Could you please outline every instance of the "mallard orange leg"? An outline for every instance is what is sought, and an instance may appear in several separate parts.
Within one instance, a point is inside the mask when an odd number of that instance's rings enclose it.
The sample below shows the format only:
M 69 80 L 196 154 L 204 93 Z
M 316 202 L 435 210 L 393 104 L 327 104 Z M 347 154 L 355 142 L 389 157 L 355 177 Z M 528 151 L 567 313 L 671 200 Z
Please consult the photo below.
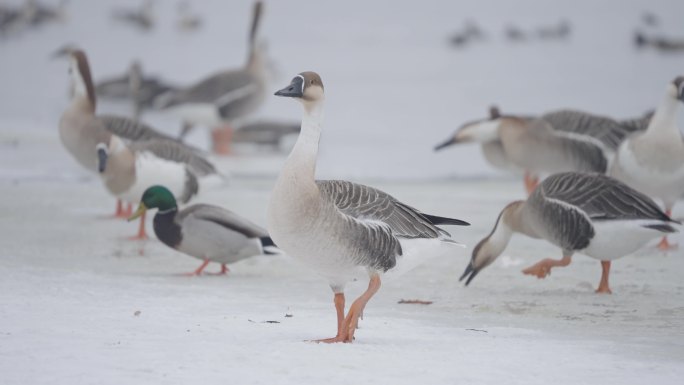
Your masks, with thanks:
M 563 267 L 569 265 L 571 262 L 571 256 L 563 256 L 563 258 L 559 260 L 556 260 L 548 258 L 541 261 L 521 271 L 527 275 L 533 275 L 540 279 L 542 279 L 551 274 L 551 268 L 556 267 Z
M 601 279 L 599 286 L 596 291 L 596 293 L 608 294 L 612 294 L 611 288 L 610 290 L 608 280 L 610 271 L 611 261 L 601 261 L 602 270 L 602 274 Z
M 149 238 L 148 237 L 145 230 L 145 223 L 146 213 L 143 213 L 140 218 L 140 222 L 138 234 L 135 236 L 128 238 L 131 240 L 146 240 Z
M 221 268 L 220 272 L 214 273 L 208 273 L 206 274 L 213 275 L 225 275 L 230 271 L 226 264 L 221 264 Z
M 188 276 L 197 276 L 201 275 L 203 271 L 210 262 L 208 259 L 205 259 L 201 265 L 195 270 L 192 272 L 183 274 L 183 275 Z

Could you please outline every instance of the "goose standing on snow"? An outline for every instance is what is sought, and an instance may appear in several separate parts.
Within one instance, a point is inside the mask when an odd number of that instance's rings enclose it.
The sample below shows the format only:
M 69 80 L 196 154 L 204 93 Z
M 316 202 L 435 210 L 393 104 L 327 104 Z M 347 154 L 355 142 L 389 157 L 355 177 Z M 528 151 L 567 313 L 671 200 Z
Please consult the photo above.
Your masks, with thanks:
M 203 125 L 214 129 L 213 138 L 215 152 L 225 154 L 229 152 L 232 129 L 230 125 L 252 113 L 262 105 L 265 98 L 265 90 L 267 78 L 266 69 L 265 45 L 257 43 L 257 33 L 263 7 L 261 2 L 255 2 L 252 21 L 249 37 L 249 51 L 248 60 L 245 66 L 241 68 L 224 71 L 214 74 L 187 88 L 178 90 L 170 94 L 160 96 L 155 107 L 165 109 L 182 117 L 184 124 L 181 139 L 195 124 Z M 223 124 L 224 128 L 216 128 Z
M 157 208 L 158 210 L 154 217 L 154 231 L 159 240 L 168 246 L 183 253 L 202 260 L 200 267 L 187 275 L 200 275 L 210 262 L 216 262 L 221 264 L 221 274 L 226 274 L 228 270 L 226 264 L 233 263 L 257 255 L 268 253 L 264 248 L 274 246 L 265 229 L 258 226 L 228 210 L 217 206 L 205 204 L 197 204 L 189 206 L 179 212 L 174 194 L 165 187 L 161 186 L 152 186 L 143 193 L 138 209 L 128 220 L 132 220 L 144 214 L 147 210 Z
M 300 134 L 294 148 L 287 159 L 274 188 L 268 210 L 268 229 L 275 243 L 288 254 L 303 261 L 327 279 L 334 293 L 334 302 L 337 313 L 337 336 L 319 342 L 352 342 L 359 318 L 367 303 L 380 287 L 380 275 L 411 259 L 442 253 L 449 253 L 453 244 L 447 232 L 436 226 L 441 224 L 469 225 L 463 221 L 424 214 L 381 191 L 367 186 L 341 180 L 315 181 L 315 171 L 323 113 L 324 89 L 320 76 L 313 72 L 303 72 L 295 77 L 288 86 L 278 91 L 275 95 L 294 98 L 303 104 L 304 110 Z M 347 282 L 354 277 L 359 269 L 365 269 L 370 277 L 368 289 L 352 305 L 344 317 L 345 304 L 344 289 Z
M 100 143 L 109 143 L 110 135 L 115 135 L 127 141 L 149 140 L 154 139 L 174 141 L 177 140 L 163 134 L 144 124 L 125 117 L 106 115 L 99 116 L 95 114 L 96 110 L 96 98 L 93 85 L 90 68 L 86 54 L 81 50 L 70 47 L 66 47 L 57 51 L 53 57 L 69 57 L 69 70 L 72 93 L 72 102 L 62 115 L 59 125 L 60 139 L 67 150 L 82 166 L 93 172 L 98 172 L 98 157 L 95 148 Z M 130 215 L 130 211 L 125 213 L 119 199 L 115 216 L 124 218 Z
M 486 143 L 483 147 L 486 159 L 495 164 L 511 164 L 520 170 L 525 170 L 525 186 L 528 194 L 532 192 L 538 183 L 537 173 L 553 173 L 571 171 L 605 173 L 609 159 L 604 145 L 598 140 L 592 137 L 554 130 L 550 124 L 538 118 L 501 115 L 496 108 L 492 108 L 490 118 L 464 124 L 451 138 L 435 147 L 435 151 L 459 143 L 475 142 Z
M 677 231 L 671 224 L 676 223 L 647 196 L 612 178 L 599 174 L 586 174 L 570 172 L 551 175 L 541 183 L 526 201 L 516 201 L 506 206 L 500 214 L 492 232 L 474 248 L 471 260 L 460 280 L 466 279 L 466 286 L 484 268 L 492 263 L 505 249 L 513 233 L 521 233 L 534 238 L 544 239 L 561 248 L 563 256 L 561 260 L 545 259 L 522 271 L 527 274 L 543 278 L 550 274 L 551 268 L 570 265 L 572 255 L 576 252 L 601 260 L 602 276 L 596 293 L 611 293 L 608 281 L 611 261 L 633 252 L 649 241 L 665 233 L 671 233 Z
M 684 191 L 684 144 L 677 122 L 680 103 L 684 102 L 684 76 L 680 76 L 668 84 L 665 97 L 657 109 L 646 131 L 631 136 L 621 144 L 611 169 L 611 175 L 640 191 L 652 197 L 662 200 L 667 214 L 671 216 L 673 207 Z M 658 247 L 665 250 L 673 247 L 664 236 Z

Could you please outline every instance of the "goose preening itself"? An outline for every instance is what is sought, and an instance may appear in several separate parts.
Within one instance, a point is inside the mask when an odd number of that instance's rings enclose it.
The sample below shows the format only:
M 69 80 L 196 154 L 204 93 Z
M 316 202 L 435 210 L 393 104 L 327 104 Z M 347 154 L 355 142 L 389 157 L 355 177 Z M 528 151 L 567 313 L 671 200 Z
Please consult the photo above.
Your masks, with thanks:
M 221 207 L 205 204 L 194 204 L 179 211 L 174 194 L 165 187 L 161 186 L 153 186 L 145 190 L 137 210 L 128 220 L 133 220 L 144 214 L 148 209 L 159 209 L 154 217 L 153 226 L 157 238 L 168 246 L 178 251 L 203 261 L 199 268 L 187 275 L 201 275 L 206 266 L 212 261 L 221 264 L 221 274 L 225 274 L 229 271 L 226 265 L 257 255 L 270 253 L 265 248 L 274 246 L 265 229 L 260 227 L 230 211 Z
M 654 198 L 662 200 L 667 214 L 671 216 L 673 207 L 684 191 L 684 143 L 677 122 L 680 105 L 684 100 L 684 76 L 679 76 L 667 85 L 666 93 L 661 103 L 658 107 L 646 130 L 631 136 L 621 143 L 611 168 L 610 174 L 634 188 Z M 672 247 L 665 236 L 658 247 L 665 250 Z
M 69 68 L 71 87 L 73 91 L 71 103 L 62 115 L 59 125 L 60 138 L 67 151 L 85 168 L 96 173 L 104 173 L 106 164 L 103 160 L 108 151 L 113 151 L 119 157 L 119 153 L 128 155 L 124 157 L 127 165 L 131 167 L 131 151 L 140 152 L 156 152 L 161 159 L 182 160 L 196 164 L 200 175 L 211 174 L 216 172 L 208 162 L 195 153 L 194 149 L 178 143 L 172 138 L 163 134 L 144 124 L 125 117 L 96 115 L 96 99 L 88 59 L 83 51 L 66 47 L 55 54 L 60 57 L 67 56 L 69 60 Z M 128 217 L 131 212 L 124 212 L 119 199 L 115 216 Z M 126 201 L 130 203 L 138 202 L 144 189 L 136 196 Z M 118 188 L 114 194 L 119 196 L 124 188 Z M 135 173 L 135 167 L 127 170 L 127 174 Z M 129 178 L 122 183 L 130 187 Z M 115 169 L 111 169 L 106 172 L 113 175 Z M 121 162 L 110 162 L 114 167 Z M 127 144 L 134 147 L 128 149 Z M 150 170 L 153 175 L 156 171 Z
M 278 178 L 271 197 L 268 212 L 268 230 L 277 246 L 288 254 L 306 263 L 326 279 L 334 293 L 334 302 L 337 313 L 337 336 L 318 342 L 352 342 L 359 318 L 367 303 L 380 287 L 382 273 L 392 270 L 414 258 L 425 258 L 432 255 L 452 252 L 454 241 L 449 239 L 449 234 L 437 225 L 469 225 L 464 221 L 425 214 L 372 187 L 341 180 L 315 181 L 315 172 L 323 114 L 324 90 L 321 78 L 315 72 L 304 72 L 294 77 L 288 86 L 276 92 L 277 96 L 293 98 L 302 103 L 304 110 L 299 137 Z M 367 291 L 353 302 L 345 318 L 345 304 L 344 289 L 347 282 L 364 268 L 371 279 Z
M 152 29 L 154 26 L 154 0 L 145 0 L 139 8 L 135 9 L 115 9 L 112 13 L 112 18 L 118 21 L 135 27 L 145 31 Z
M 534 238 L 544 239 L 561 248 L 563 257 L 559 260 L 545 259 L 522 271 L 527 274 L 543 278 L 550 274 L 551 268 L 570 265 L 572 255 L 576 252 L 601 260 L 602 276 L 596 293 L 611 293 L 608 281 L 611 260 L 622 257 L 635 251 L 649 241 L 663 234 L 677 231 L 673 226 L 674 221 L 647 196 L 612 178 L 601 174 L 588 174 L 569 172 L 551 175 L 543 181 L 525 201 L 516 201 L 506 206 L 500 214 L 491 233 L 474 248 L 471 260 L 460 279 L 466 279 L 466 286 L 482 270 L 502 254 L 514 233 L 521 233 Z
M 229 153 L 232 133 L 231 125 L 252 113 L 260 107 L 265 99 L 265 91 L 267 78 L 265 46 L 257 41 L 257 34 L 263 6 L 261 2 L 256 2 L 254 6 L 249 37 L 249 51 L 247 63 L 243 67 L 219 72 L 210 76 L 187 88 L 178 90 L 169 94 L 163 95 L 155 102 L 155 106 L 169 111 L 179 116 L 184 120 L 184 124 L 181 138 L 196 125 L 202 125 L 214 129 L 212 134 L 215 153 Z
M 619 121 L 610 118 L 574 110 L 560 110 L 547 113 L 539 117 L 502 115 L 496 106 L 491 106 L 489 118 L 465 123 L 449 138 L 435 147 L 435 151 L 457 144 L 475 142 L 480 142 L 485 159 L 496 168 L 516 172 L 524 172 L 525 188 L 528 194 L 535 189 L 539 181 L 538 173 L 551 173 L 568 171 L 605 172 L 609 162 L 621 142 L 632 133 L 645 130 L 653 113 L 648 113 L 641 117 Z
M 568 171 L 593 172 L 605 173 L 609 159 L 604 145 L 597 139 L 587 136 L 555 130 L 549 123 L 542 119 L 531 117 L 522 117 L 500 114 L 497 108 L 491 108 L 490 118 L 466 123 L 460 127 L 453 136 L 435 147 L 436 151 L 455 144 L 473 142 L 483 143 L 483 152 L 488 161 L 501 168 L 506 167 L 525 171 L 525 188 L 528 193 L 534 190 L 538 182 L 538 173 L 552 173 Z

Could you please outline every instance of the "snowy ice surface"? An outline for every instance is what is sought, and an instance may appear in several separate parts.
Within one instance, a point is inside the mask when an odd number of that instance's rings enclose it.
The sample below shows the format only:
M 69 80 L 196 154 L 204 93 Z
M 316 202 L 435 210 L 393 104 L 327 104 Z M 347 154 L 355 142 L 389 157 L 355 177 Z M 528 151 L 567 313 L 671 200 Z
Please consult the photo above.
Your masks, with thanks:
M 206 17 L 206 28 L 194 35 L 181 35 L 172 29 L 173 2 L 156 2 L 163 18 L 158 29 L 145 36 L 109 21 L 107 14 L 114 3 L 136 5 L 137 1 L 70 1 L 71 21 L 0 41 L 0 384 L 226 384 L 420 384 L 484 383 L 489 384 L 680 384 L 684 375 L 684 251 L 663 254 L 650 247 L 613 263 L 611 297 L 593 294 L 601 273 L 598 261 L 577 254 L 572 264 L 541 281 L 521 274 L 519 270 L 545 257 L 561 257 L 557 249 L 543 242 L 516 236 L 503 256 L 465 288 L 457 281 L 475 244 L 489 232 L 498 212 L 507 202 L 524 197 L 520 180 L 495 178 L 474 146 L 434 155 L 430 148 L 465 120 L 481 116 L 492 101 L 505 111 L 534 113 L 561 107 L 574 107 L 622 117 L 638 115 L 659 101 L 666 82 L 684 70 L 684 56 L 632 50 L 631 34 L 645 8 L 660 14 L 665 32 L 682 35 L 683 1 L 491 1 L 467 2 L 268 1 L 263 30 L 282 76 L 272 84 L 274 91 L 298 71 L 313 69 L 324 75 L 328 102 L 319 173 L 323 178 L 349 178 L 371 184 L 424 211 L 471 221 L 472 227 L 447 229 L 469 249 L 456 249 L 452 258 L 432 261 L 384 285 L 367 309 L 354 345 L 320 345 L 302 341 L 334 335 L 335 323 L 332 294 L 323 280 L 287 256 L 261 256 L 233 265 L 229 276 L 187 278 L 178 274 L 193 270 L 200 262 L 170 250 L 157 241 L 132 242 L 122 239 L 134 233 L 137 225 L 104 218 L 115 206 L 97 178 L 80 169 L 59 144 L 56 123 L 66 103 L 66 63 L 46 59 L 49 52 L 70 41 L 87 49 L 96 78 L 121 72 L 135 56 L 143 59 L 144 69 L 180 83 L 190 82 L 213 70 L 242 63 L 249 1 L 201 1 L 192 6 Z M 269 192 L 284 156 L 254 154 L 215 159 L 220 169 L 235 176 L 230 185 L 205 189 L 195 201 L 221 204 L 263 225 Z M 566 43 L 507 44 L 500 35 L 507 22 L 527 26 L 555 23 L 564 16 L 573 23 L 573 38 Z M 445 41 L 468 17 L 478 21 L 491 33 L 488 41 L 456 52 Z M 291 101 L 270 97 L 261 115 L 298 120 L 300 107 Z M 179 122 L 160 114 L 149 114 L 150 121 L 167 132 L 176 132 Z M 358 281 L 348 287 L 348 301 L 360 293 L 367 283 Z M 429 299 L 433 305 L 398 305 L 399 299 Z M 191 138 L 195 144 L 206 145 L 206 133 L 200 130 Z M 98 110 L 126 112 L 128 107 L 102 104 Z M 683 207 L 677 207 L 674 217 L 683 217 Z
M 260 384 L 437 383 L 578 384 L 679 384 L 684 373 L 684 260 L 681 250 L 662 255 L 653 246 L 614 262 L 611 279 L 613 296 L 593 294 L 601 273 L 598 261 L 577 254 L 569 267 L 555 270 L 545 281 L 525 276 L 519 270 L 545 257 L 560 257 L 559 250 L 545 243 L 517 236 L 501 259 L 481 273 L 466 289 L 457 282 L 477 241 L 489 232 L 498 212 L 509 200 L 522 198 L 522 184 L 516 180 L 408 182 L 366 181 L 425 211 L 472 221 L 472 227 L 449 228 L 455 239 L 469 245 L 468 249 L 455 248 L 453 257 L 434 260 L 386 284 L 369 304 L 353 345 L 318 345 L 303 340 L 333 336 L 336 327 L 331 292 L 323 280 L 287 256 L 261 256 L 233 265 L 228 276 L 183 277 L 178 274 L 193 270 L 200 262 L 170 250 L 156 240 L 134 242 L 123 239 L 136 231 L 136 224 L 104 218 L 113 211 L 113 202 L 96 179 L 84 173 L 60 149 L 59 143 L 25 135 L 18 145 L 4 144 L 0 156 L 1 171 L 0 244 L 0 371 L 3 384 L 156 384 L 218 383 Z M 224 205 L 260 224 L 265 222 L 265 207 L 274 179 L 267 177 L 235 177 L 230 185 L 205 190 L 196 201 Z M 347 290 L 349 302 L 365 288 L 366 282 L 354 282 Z M 9 159 L 32 167 L 17 175 L 8 165 Z M 433 305 L 399 305 L 399 299 L 431 300 Z

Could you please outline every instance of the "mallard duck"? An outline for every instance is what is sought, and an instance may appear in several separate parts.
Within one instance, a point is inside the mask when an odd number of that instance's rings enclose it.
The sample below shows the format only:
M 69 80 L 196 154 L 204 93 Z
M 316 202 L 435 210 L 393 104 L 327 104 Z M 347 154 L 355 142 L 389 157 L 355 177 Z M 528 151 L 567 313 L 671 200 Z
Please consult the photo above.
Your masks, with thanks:
M 264 229 L 228 210 L 217 206 L 205 204 L 194 204 L 179 211 L 174 194 L 167 188 L 163 186 L 152 186 L 145 191 L 138 207 L 129 220 L 136 219 L 150 209 L 159 209 L 154 217 L 154 231 L 159 240 L 171 248 L 203 261 L 199 268 L 187 275 L 200 275 L 210 262 L 221 263 L 221 270 L 219 274 L 226 274 L 229 270 L 226 265 L 260 254 L 271 253 L 264 248 L 275 246 Z
M 647 242 L 663 234 L 675 232 L 674 221 L 647 196 L 612 178 L 601 174 L 588 174 L 568 172 L 551 175 L 545 179 L 525 201 L 515 201 L 506 206 L 499 215 L 491 233 L 479 242 L 473 251 L 471 260 L 460 279 L 466 279 L 466 286 L 483 269 L 492 263 L 503 252 L 514 233 L 521 233 L 533 238 L 544 239 L 561 248 L 563 257 L 559 260 L 545 259 L 522 271 L 527 274 L 543 278 L 550 274 L 552 267 L 568 266 L 575 251 L 602 261 L 602 277 L 596 293 L 611 293 L 608 281 L 611 261 L 631 253 L 643 246 Z
M 302 103 L 304 110 L 300 133 L 294 148 L 288 157 L 273 190 L 268 210 L 268 229 L 275 243 L 288 254 L 303 261 L 326 279 L 334 293 L 334 302 L 337 314 L 337 336 L 318 342 L 352 342 L 359 318 L 368 302 L 380 287 L 382 274 L 421 259 L 453 252 L 454 243 L 447 232 L 437 225 L 469 225 L 465 221 L 425 214 L 375 188 L 342 180 L 315 181 L 315 172 L 322 122 L 324 99 L 323 84 L 319 75 L 313 72 L 303 72 L 295 77 L 288 86 L 276 92 L 277 96 L 293 98 Z M 346 283 L 355 277 L 359 270 L 365 270 L 370 279 L 368 289 L 351 306 L 346 316 L 344 291 Z

